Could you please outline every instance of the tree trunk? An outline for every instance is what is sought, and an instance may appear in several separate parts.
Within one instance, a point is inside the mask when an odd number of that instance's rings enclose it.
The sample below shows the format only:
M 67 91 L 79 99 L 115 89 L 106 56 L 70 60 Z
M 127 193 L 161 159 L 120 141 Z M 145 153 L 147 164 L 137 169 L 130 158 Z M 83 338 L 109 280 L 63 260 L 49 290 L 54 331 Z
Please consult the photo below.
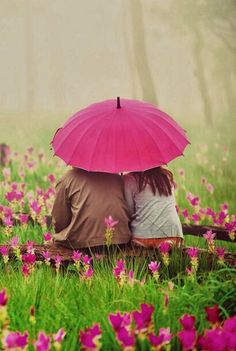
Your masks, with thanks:
M 196 65 L 195 72 L 196 77 L 198 82 L 199 90 L 200 94 L 202 98 L 204 111 L 205 118 L 208 125 L 212 125 L 213 124 L 212 111 L 210 99 L 208 92 L 208 89 L 206 80 L 204 72 L 204 65 L 202 59 L 202 55 L 201 55 L 203 47 L 203 40 L 202 35 L 198 28 L 195 26 L 193 26 L 192 29 L 195 36 L 194 55 Z
M 157 104 L 157 100 L 156 96 L 154 83 L 148 61 L 145 38 L 143 18 L 142 13 L 142 9 L 141 5 L 140 0 L 130 0 L 133 31 L 133 44 L 136 66 L 141 86 L 142 90 L 142 96 L 144 101 L 148 101 Z

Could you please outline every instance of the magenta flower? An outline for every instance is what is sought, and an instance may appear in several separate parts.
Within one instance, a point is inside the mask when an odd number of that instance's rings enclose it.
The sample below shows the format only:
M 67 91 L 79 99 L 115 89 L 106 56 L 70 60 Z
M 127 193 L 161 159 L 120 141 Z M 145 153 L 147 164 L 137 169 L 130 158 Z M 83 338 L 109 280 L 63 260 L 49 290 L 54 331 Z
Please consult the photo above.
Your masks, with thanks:
M 189 218 L 189 214 L 187 209 L 183 209 L 181 212 L 184 218 Z
M 0 306 L 4 306 L 7 305 L 8 299 L 6 292 L 6 288 L 3 288 L 0 292 Z
M 198 249 L 195 247 L 191 247 L 187 249 L 187 254 L 188 254 L 190 258 L 196 258 L 198 255 Z
M 88 265 L 91 263 L 92 257 L 87 256 L 89 255 L 84 255 L 83 257 L 82 255 L 82 260 L 83 264 Z
M 152 273 L 154 273 L 158 271 L 160 267 L 160 262 L 157 263 L 157 261 L 151 261 L 151 262 L 148 266 Z
M 18 247 L 19 243 L 19 238 L 20 237 L 17 236 L 13 237 L 10 241 L 10 245 L 14 248 Z
M 108 217 L 104 219 L 104 221 L 106 225 L 107 228 L 110 229 L 114 228 L 119 222 L 118 220 L 115 220 L 111 217 L 113 216 L 108 216 Z
M 208 230 L 204 235 L 203 233 L 203 236 L 206 240 L 211 241 L 213 241 L 216 235 L 216 233 L 213 233 L 212 230 Z
M 4 246 L 3 246 L 1 247 L 0 248 L 0 252 L 2 255 L 3 256 L 7 256 L 8 254 L 8 247 Z
M 191 205 L 194 206 L 198 206 L 200 204 L 200 200 L 199 197 L 195 196 L 191 198 L 190 201 Z
M 208 183 L 206 187 L 209 193 L 213 194 L 214 190 L 214 186 L 212 184 Z
M 73 254 L 71 258 L 75 261 L 75 262 L 80 260 L 82 257 L 82 253 L 77 250 L 76 252 L 74 249 Z
M 27 214 L 20 214 L 19 216 L 19 220 L 21 224 L 27 224 L 29 219 L 29 215 Z
M 202 350 L 211 351 L 222 351 L 233 350 L 232 348 L 228 348 L 227 345 L 226 335 L 224 333 L 220 328 L 215 328 L 211 330 L 206 330 L 204 336 L 200 336 L 198 344 L 201 348 Z
M 187 314 L 183 315 L 179 320 L 179 321 L 182 326 L 184 330 L 190 330 L 194 328 L 195 321 L 195 317 L 191 315 Z
M 185 176 L 185 170 L 182 168 L 181 167 L 178 171 L 179 175 L 183 177 Z
M 56 334 L 53 334 L 53 338 L 55 342 L 61 343 L 63 340 L 66 334 L 65 330 L 62 328 L 60 328 Z
M 217 246 L 216 251 L 218 258 L 223 260 L 224 259 L 225 249 L 222 247 L 218 247 Z
M 165 241 L 163 242 L 159 245 L 159 249 L 162 254 L 167 254 L 170 250 L 171 246 L 170 245 L 168 242 Z
M 9 350 L 16 350 L 25 349 L 25 348 L 28 344 L 28 333 L 26 330 L 23 334 L 19 334 L 21 333 L 17 331 L 18 332 L 8 332 L 6 336 L 3 340 L 3 343 L 6 349 Z
M 233 317 L 232 317 L 224 321 L 224 323 L 223 327 L 224 331 L 231 332 L 236 334 L 236 316 L 235 316 Z
M 47 242 L 47 241 L 51 241 L 52 237 L 50 232 L 46 232 L 48 233 L 43 234 L 44 241 Z
M 45 260 L 46 261 L 50 261 L 49 251 L 48 253 L 48 251 L 44 251 L 42 254 Z
M 215 324 L 219 322 L 220 318 L 220 312 L 219 308 L 217 304 L 216 304 L 212 307 L 205 307 L 205 311 L 207 315 L 207 319 L 211 324 Z
M 49 174 L 48 177 L 48 179 L 50 183 L 54 183 L 55 182 L 55 178 L 54 174 Z
M 123 327 L 130 326 L 131 322 L 131 315 L 127 313 L 124 313 L 122 316 L 119 311 L 115 314 L 110 314 L 108 317 L 109 320 L 111 325 L 112 325 L 113 329 L 115 332 L 116 333 Z
M 6 198 L 8 202 L 13 202 L 11 201 L 15 200 L 15 198 L 16 194 L 14 190 L 10 192 L 8 192 L 5 194 L 5 198 Z
M 79 336 L 80 334 L 80 340 L 82 347 L 83 350 L 88 351 L 97 351 L 99 350 L 101 346 L 100 344 L 101 332 L 100 326 L 99 324 L 95 324 L 90 328 L 85 329 L 85 331 L 80 331 Z
M 180 341 L 183 348 L 183 350 L 193 350 L 194 347 L 196 343 L 196 340 L 197 334 L 195 329 L 186 329 L 188 330 L 183 330 L 177 333 L 177 335 Z
M 143 332 L 147 330 L 151 323 L 152 314 L 154 310 L 154 307 L 151 305 L 145 304 L 141 304 L 141 311 L 133 311 L 132 314 L 134 320 L 136 325 L 136 331 L 140 331 Z
M 157 336 L 152 333 L 149 336 L 149 340 L 151 344 L 154 348 L 160 349 L 162 347 L 167 344 L 169 344 L 173 336 L 174 335 L 170 333 L 170 328 L 160 328 L 159 333 L 159 335 Z
M 60 265 L 62 261 L 62 257 L 58 255 L 55 257 L 55 263 L 56 265 Z
M 27 264 L 32 265 L 36 262 L 36 258 L 35 254 L 31 253 L 27 253 L 26 255 L 22 255 L 22 261 Z
M 121 327 L 118 332 L 117 334 L 117 338 L 121 345 L 123 350 L 129 349 L 130 350 L 134 348 L 135 346 L 136 340 L 135 342 L 135 337 L 133 333 L 128 331 L 125 327 Z
M 84 275 L 86 279 L 91 279 L 94 273 L 93 269 L 91 267 L 87 267 L 89 268 L 85 271 Z
M 32 253 L 33 255 L 34 251 L 34 244 L 36 244 L 32 241 L 28 240 L 27 243 L 27 251 L 28 253 Z
M 38 335 L 38 337 L 35 343 L 34 342 L 34 347 L 36 351 L 49 351 L 51 346 L 50 343 L 50 336 L 48 336 L 44 333 L 43 332 L 39 332 Z
M 194 213 L 193 215 L 192 213 L 192 219 L 195 224 L 198 224 L 199 223 L 201 219 L 199 214 L 198 213 Z
M 3 217 L 3 222 L 4 226 L 11 228 L 13 226 L 13 222 L 11 217 L 5 217 L 4 219 Z
M 215 212 L 210 208 L 207 208 L 205 214 L 206 212 L 207 217 L 208 216 L 214 217 L 215 216 Z
M 41 207 L 38 203 L 36 199 L 35 201 L 31 202 L 30 205 L 31 209 L 35 212 L 36 215 L 39 215 L 41 211 Z
M 24 263 L 21 268 L 22 274 L 26 277 L 30 275 L 30 269 L 28 264 Z

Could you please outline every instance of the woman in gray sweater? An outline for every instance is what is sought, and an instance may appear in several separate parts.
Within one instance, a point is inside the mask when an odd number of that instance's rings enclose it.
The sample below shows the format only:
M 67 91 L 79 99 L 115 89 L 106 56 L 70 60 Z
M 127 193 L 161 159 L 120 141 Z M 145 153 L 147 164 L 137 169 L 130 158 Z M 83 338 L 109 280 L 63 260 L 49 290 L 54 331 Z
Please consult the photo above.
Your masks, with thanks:
M 134 172 L 124 175 L 125 192 L 125 196 L 131 217 L 131 228 L 134 243 L 146 247 L 158 247 L 161 242 L 165 241 L 178 246 L 182 243 L 183 239 L 182 227 L 175 206 L 173 175 L 170 171 L 162 167 L 158 167 L 142 172 Z

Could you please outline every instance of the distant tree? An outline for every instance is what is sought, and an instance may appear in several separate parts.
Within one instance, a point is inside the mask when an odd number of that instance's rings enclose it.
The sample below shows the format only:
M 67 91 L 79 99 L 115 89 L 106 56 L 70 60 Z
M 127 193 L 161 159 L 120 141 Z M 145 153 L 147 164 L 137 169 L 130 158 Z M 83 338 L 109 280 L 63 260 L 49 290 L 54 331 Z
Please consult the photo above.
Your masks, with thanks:
M 143 100 L 151 102 L 157 105 L 157 99 L 156 95 L 154 82 L 148 60 L 145 35 L 145 28 L 143 18 L 142 8 L 140 0 L 130 0 L 129 2 L 130 6 L 130 10 L 132 26 L 132 33 L 133 47 L 136 67 L 142 91 L 142 96 Z

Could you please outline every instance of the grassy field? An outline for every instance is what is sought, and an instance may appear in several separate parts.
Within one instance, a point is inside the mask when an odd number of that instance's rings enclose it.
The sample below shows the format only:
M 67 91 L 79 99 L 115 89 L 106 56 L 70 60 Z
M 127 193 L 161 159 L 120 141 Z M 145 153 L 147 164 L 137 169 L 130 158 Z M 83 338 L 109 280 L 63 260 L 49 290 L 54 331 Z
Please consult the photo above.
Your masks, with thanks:
M 0 260 L 0 292 L 5 286 L 9 297 L 8 308 L 8 322 L 1 320 L 1 297 L 0 301 L 0 326 L 5 331 L 28 331 L 30 343 L 33 344 L 38 337 L 38 332 L 43 331 L 53 339 L 52 334 L 57 332 L 59 328 L 64 328 L 67 334 L 62 342 L 62 350 L 71 351 L 80 349 L 81 345 L 78 335 L 78 331 L 99 322 L 103 333 L 101 338 L 102 350 L 112 350 L 127 349 L 112 328 L 107 316 L 117 311 L 128 312 L 140 309 L 141 302 L 154 305 L 154 312 L 145 332 L 138 331 L 134 320 L 130 327 L 129 341 L 136 335 L 136 350 L 150 350 L 150 345 L 147 334 L 153 332 L 158 333 L 160 327 L 170 327 L 173 337 L 170 343 L 172 350 L 181 350 L 180 340 L 176 333 L 183 329 L 178 319 L 187 313 L 195 316 L 195 332 L 203 334 L 205 329 L 216 328 L 206 318 L 204 307 L 218 305 L 220 312 L 220 322 L 235 314 L 235 269 L 226 264 L 219 265 L 216 255 L 212 267 L 207 266 L 206 258 L 198 256 L 199 266 L 196 273 L 187 274 L 185 269 L 191 266 L 191 259 L 181 257 L 175 251 L 170 254 L 170 264 L 165 266 L 159 254 L 155 257 L 138 260 L 125 260 L 124 284 L 115 278 L 113 270 L 116 264 L 117 257 L 111 256 L 109 260 L 95 256 L 90 266 L 94 274 L 86 278 L 85 271 L 78 271 L 72 265 L 66 270 L 56 272 L 45 264 L 35 263 L 26 265 L 30 270 L 29 274 L 22 273 L 22 262 L 6 263 Z M 234 134 L 235 121 L 219 123 L 211 128 L 188 123 L 181 124 L 187 129 L 191 144 L 187 149 L 184 157 L 178 159 L 169 165 L 177 184 L 176 197 L 181 221 L 202 224 L 206 223 L 224 226 L 234 220 L 236 213 L 236 142 Z M 46 149 L 52 135 L 52 130 L 57 128 L 54 120 L 49 123 L 48 130 L 44 124 L 38 130 L 42 135 L 42 139 L 36 132 L 37 126 L 31 126 L 32 130 L 21 128 L 18 135 L 25 140 L 13 140 L 13 135 L 7 140 L 12 147 L 11 161 L 5 168 L 0 170 L 1 184 L 0 200 L 1 210 L 0 215 L 3 220 L 9 217 L 6 208 L 13 210 L 12 218 L 18 212 L 26 212 L 37 217 L 42 224 L 34 226 L 30 224 L 12 226 L 8 223 L 5 227 L 0 227 L 0 244 L 6 244 L 17 235 L 21 244 L 29 240 L 40 243 L 44 242 L 43 236 L 48 230 L 43 221 L 44 215 L 50 213 L 53 200 L 54 180 L 48 176 L 53 174 L 57 180 L 65 169 L 61 162 L 51 156 L 49 148 L 43 157 L 39 148 Z M 207 241 L 203 238 L 186 237 L 186 245 L 196 247 L 207 247 Z M 161 262 L 159 281 L 154 279 L 148 266 L 153 259 Z M 13 190 L 14 186 L 23 194 L 21 199 L 16 201 L 8 201 L 5 195 Z M 215 246 L 222 247 L 231 252 L 235 252 L 235 242 L 215 242 Z M 30 345 L 29 350 L 48 351 L 50 346 L 42 348 Z M 40 213 L 35 213 L 34 201 L 42 207 Z M 35 319 L 29 316 L 31 305 L 35 310 Z M 34 145 L 34 150 L 25 150 L 22 145 Z M 213 216 L 207 215 L 207 208 L 214 212 Z M 99 350 L 99 344 L 87 349 Z M 189 216 L 183 215 L 182 210 L 187 210 Z M 4 333 L 0 338 L 4 345 Z M 134 275 L 133 279 L 129 274 L 130 270 Z M 55 345 L 50 349 L 54 350 L 59 345 Z

